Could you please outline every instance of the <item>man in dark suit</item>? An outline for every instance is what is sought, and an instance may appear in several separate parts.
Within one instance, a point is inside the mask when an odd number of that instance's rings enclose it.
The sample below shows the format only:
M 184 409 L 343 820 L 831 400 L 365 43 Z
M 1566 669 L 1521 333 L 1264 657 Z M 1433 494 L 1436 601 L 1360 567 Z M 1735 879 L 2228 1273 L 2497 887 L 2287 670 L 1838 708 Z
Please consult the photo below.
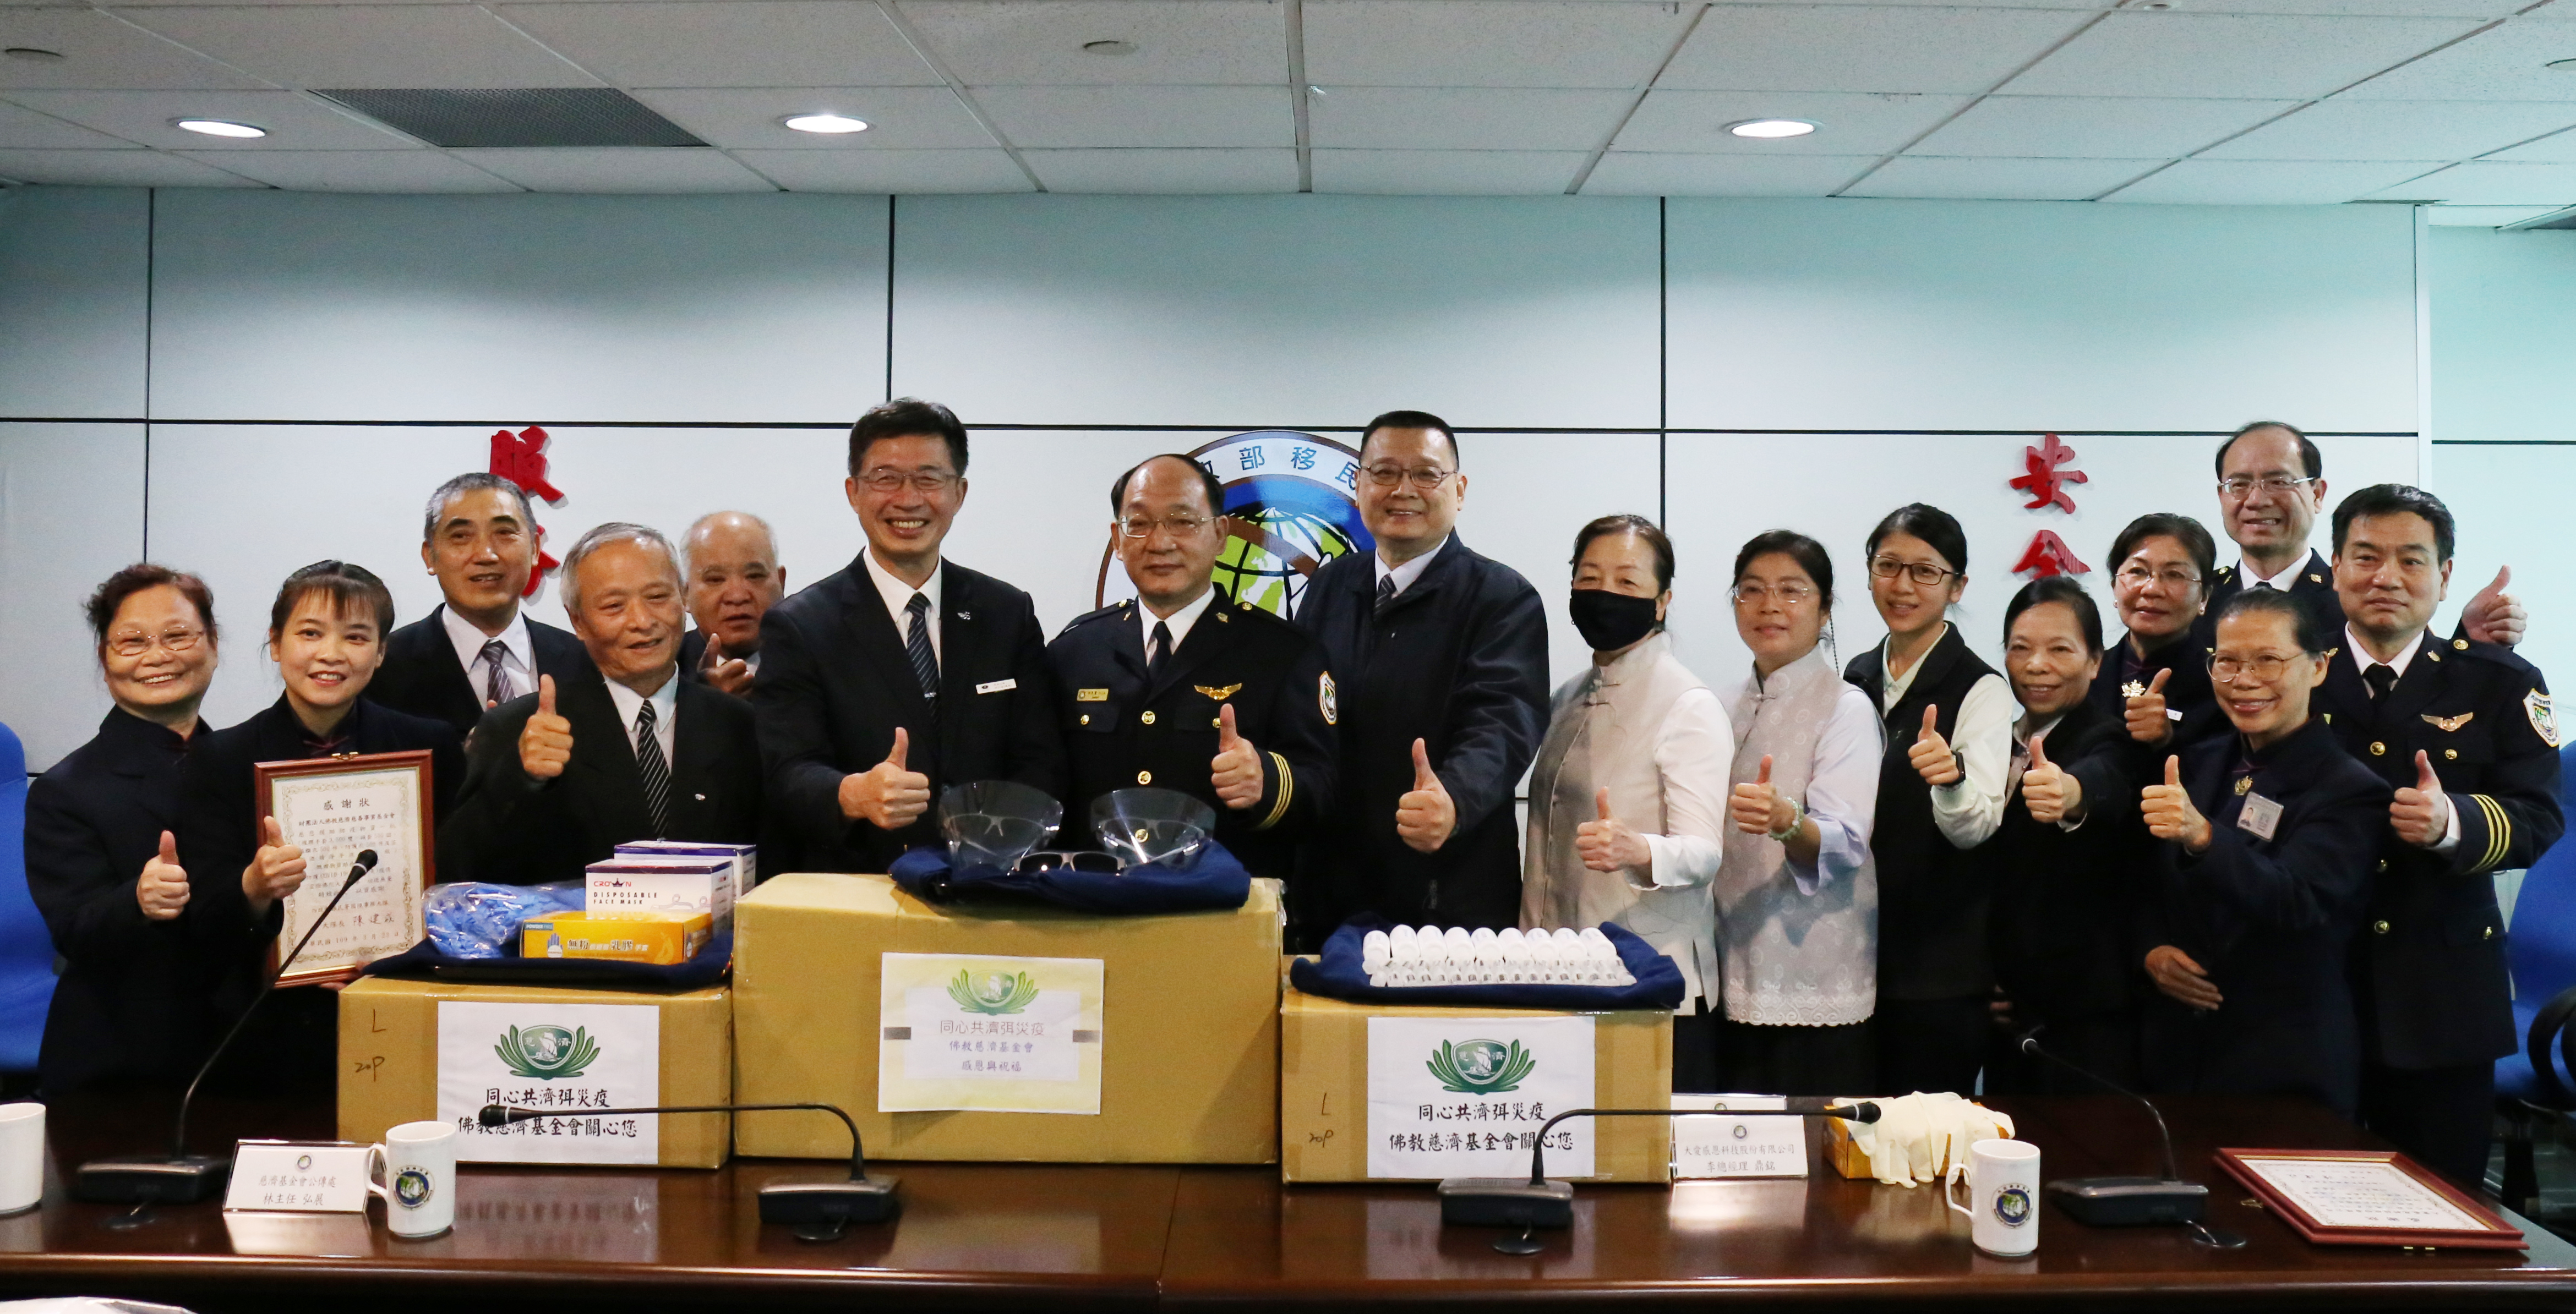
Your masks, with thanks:
M 1073 784 L 1066 798 L 1067 830 L 1088 836 L 1093 799 L 1116 789 L 1145 785 L 1189 793 L 1217 810 L 1216 838 L 1255 876 L 1291 878 L 1297 845 L 1331 805 L 1335 762 L 1335 690 L 1319 643 L 1291 622 L 1248 604 L 1235 604 L 1212 584 L 1213 565 L 1226 539 L 1221 486 L 1207 470 L 1183 455 L 1153 457 L 1119 476 L 1110 493 L 1118 531 L 1117 549 L 1137 596 L 1074 620 L 1048 648 Z
M 608 858 L 617 843 L 650 837 L 720 843 L 758 843 L 762 770 L 753 712 L 746 703 L 705 685 L 678 679 L 683 586 L 675 553 L 661 533 L 636 524 L 610 523 L 593 529 L 568 553 L 563 572 L 565 604 L 592 664 L 562 677 L 540 676 L 538 690 L 489 711 L 477 728 L 459 800 L 438 833 L 441 878 L 523 884 L 580 878 L 586 864 Z
M 384 662 L 369 690 L 371 699 L 398 711 L 446 721 L 461 735 L 470 732 L 488 709 L 533 691 L 541 674 L 568 675 L 589 664 L 580 640 L 562 630 L 526 619 L 520 606 L 538 553 L 537 532 L 525 493 L 512 480 L 479 471 L 448 480 L 432 495 L 424 518 L 423 563 L 440 582 L 444 605 L 387 636 Z
M 731 694 L 746 695 L 760 664 L 760 626 L 763 616 L 784 594 L 786 574 L 778 563 L 774 535 L 765 521 L 744 511 L 721 511 L 702 516 L 682 539 L 687 588 L 686 603 L 694 627 L 683 635 L 680 652 L 682 678 L 702 681 Z
M 2509 649 L 2464 638 L 2435 639 L 2427 628 L 2451 575 L 2454 521 L 2441 501 L 2413 487 L 2383 484 L 2347 496 L 2334 512 L 2335 578 L 2347 624 L 2316 704 L 2347 752 L 2394 789 L 2354 973 L 2363 1024 L 2362 1122 L 2429 1166 L 2473 1187 L 2484 1176 L 2493 1116 L 2493 1061 L 2517 1049 L 2502 916 L 2490 874 L 2499 868 L 2526 868 L 2563 833 L 2556 722 L 2542 673 Z
M 883 873 L 906 848 L 938 840 L 932 811 L 939 791 L 953 784 L 1007 777 L 1060 796 L 1066 777 L 1040 630 L 1029 595 L 1008 584 L 941 559 L 941 543 L 966 495 L 966 429 L 946 407 L 906 398 L 871 408 L 851 429 L 845 492 L 869 542 L 856 561 L 772 607 L 762 621 L 762 669 L 753 687 L 770 802 L 806 868 Z
M 1315 868 L 1324 886 L 1299 914 L 1298 941 L 1311 947 L 1348 915 L 1368 909 L 1401 922 L 1473 927 L 1515 927 L 1519 916 L 1521 869 L 1514 792 L 1535 754 L 1548 717 L 1546 622 L 1538 594 L 1518 572 L 1473 552 L 1452 532 L 1467 487 L 1454 434 L 1443 420 L 1423 412 L 1399 411 L 1377 416 L 1363 436 L 1356 493 L 1375 551 L 1341 555 L 1314 576 L 1296 619 L 1320 640 L 1339 688 L 1340 758 L 1335 805 Z

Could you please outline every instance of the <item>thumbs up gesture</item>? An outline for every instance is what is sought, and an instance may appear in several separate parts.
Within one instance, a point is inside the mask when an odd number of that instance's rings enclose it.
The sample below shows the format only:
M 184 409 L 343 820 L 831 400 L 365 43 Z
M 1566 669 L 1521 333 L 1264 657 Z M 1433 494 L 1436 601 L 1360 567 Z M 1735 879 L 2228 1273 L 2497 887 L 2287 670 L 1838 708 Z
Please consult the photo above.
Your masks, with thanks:
M 2420 749 L 2416 754 L 2417 780 L 2415 786 L 2396 789 L 2390 809 L 2392 825 L 2400 839 L 2411 845 L 2429 848 L 2446 838 L 2450 816 L 2450 804 L 2426 752 Z
M 1218 752 L 1211 762 L 1212 784 L 1217 796 L 1228 808 L 1238 810 L 1250 809 L 1259 803 L 1264 791 L 1260 758 L 1252 743 L 1238 734 L 1233 703 L 1221 704 L 1218 720 Z
M 723 692 L 745 697 L 752 681 L 752 676 L 747 660 L 726 657 L 718 640 L 710 633 L 698 667 L 699 676 L 704 683 Z
M 1772 758 L 1767 755 L 1760 760 L 1756 780 L 1735 785 L 1729 799 L 1729 813 L 1739 830 L 1749 834 L 1770 835 L 1786 830 L 1799 816 L 1796 806 L 1771 783 Z
M 241 877 L 243 889 L 255 916 L 264 916 L 269 907 L 297 890 L 306 878 L 307 864 L 300 848 L 286 843 L 279 823 L 274 816 L 262 818 L 262 841 L 252 861 L 244 870 Z
M 1399 797 L 1396 818 L 1398 836 L 1407 846 L 1424 853 L 1436 852 L 1454 832 L 1456 821 L 1454 802 L 1430 765 L 1424 740 L 1417 738 L 1412 745 L 1415 779 L 1413 788 Z
M 1614 872 L 1626 869 L 1652 867 L 1652 852 L 1641 835 L 1615 816 L 1607 787 L 1596 791 L 1596 819 L 1579 824 L 1576 829 L 1576 850 L 1585 867 L 1593 871 Z
M 2083 795 L 2081 782 L 2047 759 L 2044 750 L 2044 736 L 2035 736 L 2029 741 L 2030 763 L 2021 780 L 2022 797 L 2032 818 L 2044 824 L 2060 824 L 2072 816 L 2080 819 Z
M 560 776 L 568 763 L 573 744 L 570 721 L 556 713 L 556 688 L 552 675 L 540 675 L 537 709 L 526 720 L 518 741 L 520 763 L 525 774 L 536 780 L 550 780 Z
M 1909 761 L 1928 785 L 1947 786 L 1960 780 L 1962 775 L 1957 757 L 1937 728 L 1938 707 L 1927 704 L 1917 740 L 1909 750 Z
M 2508 646 L 2518 644 L 2524 635 L 2528 617 L 2527 612 L 2518 600 L 2504 591 L 2510 580 L 2510 567 L 2501 567 L 2496 577 L 2465 604 L 2462 613 L 2462 623 L 2470 639 Z
M 894 830 L 910 825 L 926 812 L 930 802 L 929 777 L 907 769 L 908 733 L 904 727 L 895 728 L 892 750 L 884 761 L 864 772 L 843 776 L 837 797 L 845 818 L 865 820 L 883 829 Z
M 2142 792 L 2141 815 L 2150 832 L 2158 838 L 2180 842 L 2186 851 L 2195 855 L 2204 852 L 2212 841 L 2211 826 L 2206 817 L 2199 812 L 2181 783 L 2178 757 L 2168 755 L 2163 783 L 2145 787 Z
M 158 853 L 142 867 L 136 888 L 136 897 L 142 913 L 150 920 L 163 921 L 178 918 L 190 898 L 187 874 L 179 864 L 174 835 L 166 830 L 161 832 Z
M 2172 673 L 2171 667 L 2157 671 L 2142 695 L 2130 696 L 2125 701 L 2125 725 L 2132 739 L 2143 744 L 2162 744 L 2171 734 L 2171 721 L 2162 692 Z

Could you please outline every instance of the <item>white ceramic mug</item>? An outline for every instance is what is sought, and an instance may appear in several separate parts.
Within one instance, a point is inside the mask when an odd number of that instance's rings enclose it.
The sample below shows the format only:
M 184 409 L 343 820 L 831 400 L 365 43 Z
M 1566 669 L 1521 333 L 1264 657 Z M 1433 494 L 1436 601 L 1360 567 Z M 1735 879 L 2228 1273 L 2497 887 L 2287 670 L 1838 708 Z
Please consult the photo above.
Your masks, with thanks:
M 418 1121 L 396 1125 L 387 1131 L 383 1142 L 370 1147 L 369 1191 L 385 1201 L 389 1231 L 398 1237 L 423 1238 L 448 1232 L 454 1220 L 457 1128 L 444 1121 Z
M 0 1214 L 14 1214 L 37 1206 L 42 1200 L 46 1141 L 46 1106 L 32 1101 L 0 1105 Z
M 1991 1138 L 1975 1141 L 1964 1158 L 1954 1157 L 1944 1181 L 1944 1201 L 1951 1209 L 1972 1217 L 1972 1241 L 1978 1250 L 1999 1257 L 2021 1257 L 2036 1251 L 2040 1192 L 2040 1151 L 2036 1145 L 2023 1141 Z M 1968 1205 L 1961 1206 L 1951 1188 L 1963 1179 L 1968 1186 Z

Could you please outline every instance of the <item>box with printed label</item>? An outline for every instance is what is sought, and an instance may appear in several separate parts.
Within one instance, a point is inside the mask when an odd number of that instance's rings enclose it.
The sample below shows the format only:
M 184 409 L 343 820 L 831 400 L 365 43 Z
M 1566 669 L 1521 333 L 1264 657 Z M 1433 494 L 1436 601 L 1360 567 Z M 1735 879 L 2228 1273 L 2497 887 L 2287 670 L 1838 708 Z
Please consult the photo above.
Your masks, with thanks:
M 737 901 L 753 889 L 757 880 L 757 845 L 673 840 L 636 840 L 618 844 L 612 850 L 612 858 L 725 858 L 733 862 L 733 898 Z
M 693 958 L 711 936 L 711 919 L 705 914 L 646 913 L 606 914 L 568 912 L 532 918 L 522 926 L 522 958 L 593 958 L 673 966 Z
M 585 908 L 590 914 L 649 913 L 708 914 L 717 933 L 731 930 L 735 898 L 735 860 L 726 856 L 648 856 L 644 857 L 616 857 L 589 864 L 585 873 Z
M 827 1101 L 856 1118 L 871 1158 L 1131 1163 L 1269 1163 L 1277 1157 L 1279 883 L 1257 879 L 1240 910 L 1113 917 L 1024 904 L 928 905 L 880 875 L 787 874 L 770 877 L 738 907 L 735 952 L 736 1099 L 745 1102 Z M 846 1153 L 841 1129 L 773 1112 L 739 1116 L 736 1147 L 745 1155 L 825 1157 Z
M 1526 1176 L 1534 1144 L 1550 1117 L 1577 1108 L 1670 1108 L 1671 1014 L 1660 1011 L 1573 1012 L 1358 1004 L 1308 994 L 1282 984 L 1280 1081 L 1282 1178 L 1290 1183 Z M 1664 1118 L 1569 1118 L 1544 1134 L 1548 1176 L 1579 1181 L 1665 1183 L 1671 1178 L 1671 1129 Z
M 669 992 L 458 983 L 368 976 L 339 995 L 338 1133 L 345 1140 L 371 1144 L 400 1123 L 435 1119 L 459 1126 L 459 1161 L 716 1168 L 730 1153 L 729 1114 L 622 1116 L 617 1110 L 665 1104 L 721 1104 L 729 1101 L 732 1063 L 731 994 L 725 986 Z M 537 1109 L 546 1115 L 499 1129 L 482 1129 L 476 1115 L 485 1104 Z

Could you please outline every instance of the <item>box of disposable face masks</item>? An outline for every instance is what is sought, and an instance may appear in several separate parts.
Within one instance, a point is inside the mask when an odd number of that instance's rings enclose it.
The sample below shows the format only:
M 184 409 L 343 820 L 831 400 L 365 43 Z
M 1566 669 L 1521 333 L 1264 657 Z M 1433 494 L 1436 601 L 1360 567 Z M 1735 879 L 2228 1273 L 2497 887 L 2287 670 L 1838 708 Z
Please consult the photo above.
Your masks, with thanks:
M 674 840 L 636 840 L 616 845 L 612 856 L 618 858 L 730 858 L 733 862 L 733 897 L 736 902 L 750 893 L 757 881 L 757 845 Z
M 735 858 L 729 856 L 619 856 L 587 865 L 585 883 L 585 910 L 593 916 L 645 913 L 707 914 L 718 934 L 731 930 L 735 898 Z

